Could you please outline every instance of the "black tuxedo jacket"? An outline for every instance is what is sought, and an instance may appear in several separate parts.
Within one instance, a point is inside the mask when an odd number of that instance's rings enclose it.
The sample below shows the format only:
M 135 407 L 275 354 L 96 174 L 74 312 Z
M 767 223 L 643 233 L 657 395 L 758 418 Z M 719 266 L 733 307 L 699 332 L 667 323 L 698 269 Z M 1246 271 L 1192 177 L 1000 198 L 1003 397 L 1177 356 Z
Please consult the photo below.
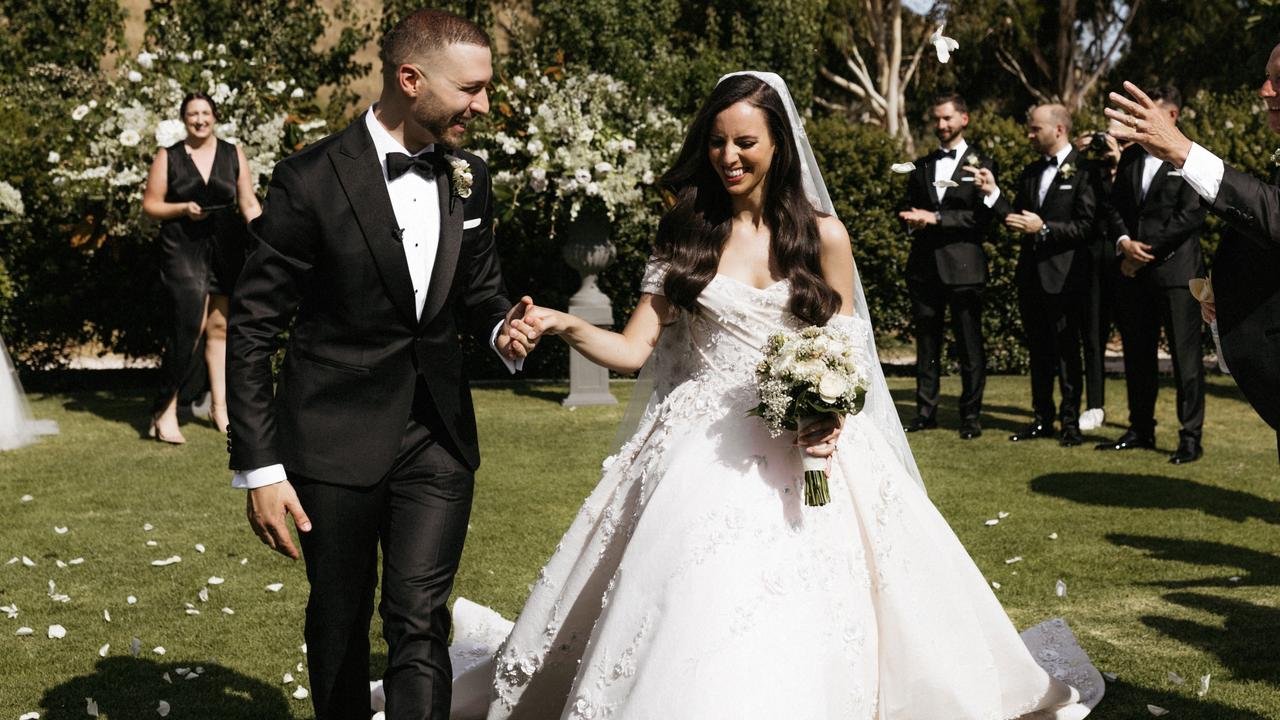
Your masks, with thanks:
M 936 266 L 936 276 L 946 285 L 969 285 L 986 284 L 988 277 L 987 258 L 983 247 L 993 215 L 983 202 L 983 195 L 976 189 L 973 176 L 962 169 L 966 164 L 978 164 L 998 172 L 992 159 L 969 145 L 965 157 L 960 159 L 951 178 L 958 186 L 947 189 L 940 202 L 933 183 L 937 155 L 932 153 L 915 160 L 915 169 L 909 175 L 905 196 L 899 209 L 917 208 L 940 212 L 940 223 L 911 232 L 912 244 L 907 266 L 909 276 L 932 278 Z
M 469 196 L 453 181 L 454 171 L 437 170 L 441 226 L 438 250 L 420 320 L 415 317 L 414 291 L 377 151 L 363 119 L 277 164 L 269 187 L 264 212 L 250 227 L 257 242 L 237 283 L 231 303 L 227 362 L 231 468 L 242 471 L 283 462 L 286 472 L 337 484 L 365 486 L 377 483 L 394 464 L 421 377 L 441 424 L 466 463 L 474 469 L 479 463 L 475 418 L 458 336 L 463 329 L 484 342 L 509 309 L 493 239 L 491 187 L 486 166 L 476 156 L 455 150 L 453 155 L 468 162 L 473 179 Z M 279 333 L 290 328 L 287 354 L 274 392 L 271 362 Z
M 1206 211 L 1197 193 L 1168 162 L 1161 163 L 1144 198 L 1140 190 L 1146 153 L 1135 145 L 1125 150 L 1118 165 L 1111 201 L 1119 217 L 1120 226 L 1112 229 L 1110 240 L 1114 253 L 1114 243 L 1123 235 L 1152 246 L 1151 253 L 1156 258 L 1138 272 L 1135 278 L 1162 287 L 1187 287 L 1189 279 L 1205 276 L 1204 265 L 1200 242 Z
M 1044 166 L 1043 161 L 1036 161 L 1025 167 L 1018 179 L 1016 199 L 1011 203 L 1003 191 L 994 208 L 996 217 L 1002 220 L 1010 213 L 1027 210 L 1038 214 L 1050 230 L 1047 238 L 1035 233 L 1022 234 L 1020 253 L 1015 271 L 1015 282 L 1024 288 L 1038 288 L 1049 294 L 1057 294 L 1067 291 L 1082 291 L 1087 288 L 1089 264 L 1088 244 L 1092 235 L 1096 206 L 1095 183 L 1082 157 L 1074 148 L 1066 157 L 1054 178 L 1042 204 L 1037 204 L 1039 183 Z
M 1214 258 L 1213 281 L 1220 338 L 1226 361 L 1241 390 L 1262 418 L 1275 429 L 1280 430 L 1280 186 L 1264 183 L 1227 165 L 1217 197 L 1208 209 L 1223 218 L 1229 227 Z

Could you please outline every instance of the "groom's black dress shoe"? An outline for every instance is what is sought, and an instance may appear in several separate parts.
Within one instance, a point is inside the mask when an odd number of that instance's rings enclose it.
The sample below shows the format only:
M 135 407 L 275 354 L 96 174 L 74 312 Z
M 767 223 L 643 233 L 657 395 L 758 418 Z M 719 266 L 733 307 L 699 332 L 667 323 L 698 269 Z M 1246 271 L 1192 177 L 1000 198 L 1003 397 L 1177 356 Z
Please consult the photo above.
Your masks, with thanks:
M 971 419 L 967 419 L 963 421 L 959 430 L 959 435 L 960 439 L 967 440 L 978 438 L 982 435 L 982 430 L 979 421 L 975 418 Z
M 1077 424 L 1069 424 L 1064 426 L 1060 439 L 1060 445 L 1063 447 L 1074 447 L 1083 444 L 1084 439 Z
M 937 419 L 932 417 L 918 416 L 904 426 L 904 431 L 908 433 L 917 432 L 925 430 L 937 428 Z
M 1020 432 L 1009 436 L 1009 440 L 1015 442 L 1041 438 L 1051 438 L 1055 436 L 1055 432 L 1052 423 L 1033 422 Z
M 1177 451 L 1169 457 L 1169 462 L 1176 465 L 1185 464 L 1197 461 L 1203 456 L 1203 450 L 1200 444 L 1197 440 L 1184 438 L 1180 443 Z
M 1140 435 L 1132 430 L 1127 430 L 1117 441 L 1100 443 L 1095 446 L 1095 450 L 1106 451 L 1115 451 L 1137 449 L 1155 449 L 1155 442 L 1153 436 L 1148 436 Z

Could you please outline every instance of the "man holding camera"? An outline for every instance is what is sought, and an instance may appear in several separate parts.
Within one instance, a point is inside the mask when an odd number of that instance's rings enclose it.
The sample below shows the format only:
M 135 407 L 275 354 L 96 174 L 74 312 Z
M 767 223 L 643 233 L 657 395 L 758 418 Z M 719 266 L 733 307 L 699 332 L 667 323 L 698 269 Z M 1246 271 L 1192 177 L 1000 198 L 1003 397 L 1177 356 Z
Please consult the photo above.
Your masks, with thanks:
M 1162 325 L 1171 351 L 1177 390 L 1177 412 L 1181 427 L 1177 449 L 1169 458 L 1174 465 L 1194 462 L 1203 455 L 1201 439 L 1205 410 L 1202 323 L 1197 300 L 1190 293 L 1189 280 L 1205 275 L 1200 240 L 1206 213 L 1195 190 L 1170 163 L 1152 155 L 1138 145 L 1131 145 L 1121 156 L 1111 200 L 1122 224 L 1114 230 L 1115 253 L 1120 259 L 1121 276 L 1117 292 L 1117 317 L 1124 345 L 1125 372 L 1129 409 L 1129 429 L 1116 441 L 1096 445 L 1098 450 L 1154 449 L 1155 411 L 1158 383 L 1157 349 Z M 1182 99 L 1176 88 L 1169 86 L 1147 89 L 1147 96 L 1176 124 Z

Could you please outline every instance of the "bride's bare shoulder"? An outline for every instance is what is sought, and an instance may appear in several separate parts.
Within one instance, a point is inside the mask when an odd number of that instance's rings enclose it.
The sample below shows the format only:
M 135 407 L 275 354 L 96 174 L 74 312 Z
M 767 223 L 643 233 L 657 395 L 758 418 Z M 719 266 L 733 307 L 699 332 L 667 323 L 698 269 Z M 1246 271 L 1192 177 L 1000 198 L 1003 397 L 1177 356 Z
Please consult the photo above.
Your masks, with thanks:
M 839 218 L 833 215 L 818 213 L 817 218 L 817 226 L 822 248 L 822 255 L 827 256 L 834 255 L 838 256 L 851 254 L 850 238 L 847 230 Z

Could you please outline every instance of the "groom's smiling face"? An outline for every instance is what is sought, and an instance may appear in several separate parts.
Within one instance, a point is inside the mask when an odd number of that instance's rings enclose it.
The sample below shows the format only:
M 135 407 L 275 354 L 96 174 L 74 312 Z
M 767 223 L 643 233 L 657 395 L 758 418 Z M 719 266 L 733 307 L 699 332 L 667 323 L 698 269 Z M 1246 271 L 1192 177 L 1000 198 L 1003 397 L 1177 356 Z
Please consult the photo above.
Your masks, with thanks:
M 414 121 L 431 134 L 434 141 L 452 147 L 458 147 L 464 138 L 467 124 L 476 117 L 487 114 L 489 107 L 487 89 L 492 77 L 491 51 L 487 47 L 463 43 L 453 43 L 408 66 L 417 72 L 416 87 L 418 94 L 412 101 L 411 110 Z

